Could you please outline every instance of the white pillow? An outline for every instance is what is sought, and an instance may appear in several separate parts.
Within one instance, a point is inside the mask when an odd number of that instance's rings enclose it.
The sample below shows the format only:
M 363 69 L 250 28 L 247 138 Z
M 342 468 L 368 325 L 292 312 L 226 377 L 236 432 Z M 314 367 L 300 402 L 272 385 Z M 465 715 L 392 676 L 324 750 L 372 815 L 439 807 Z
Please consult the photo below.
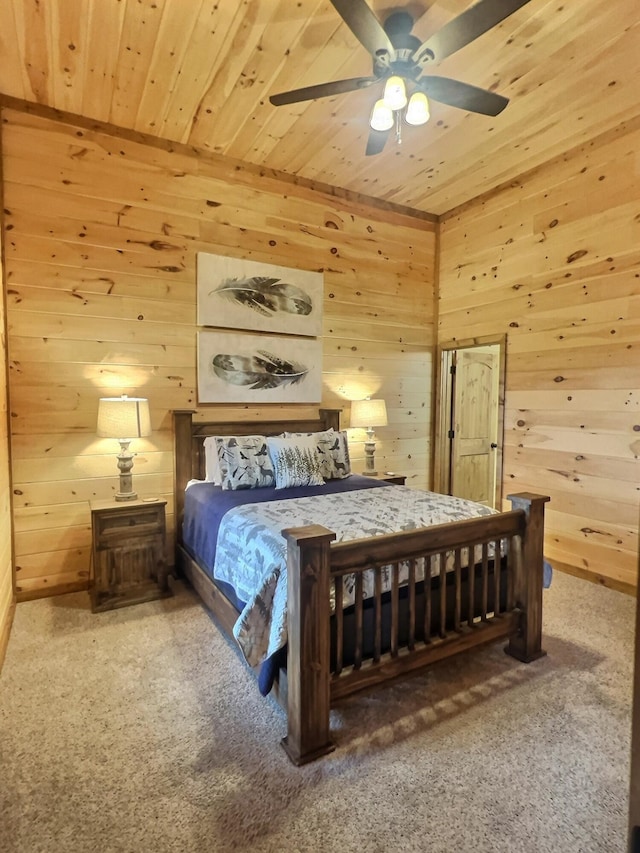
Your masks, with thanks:
M 303 436 L 299 437 L 267 437 L 267 443 L 275 474 L 275 489 L 281 489 L 309 485 L 323 485 L 324 481 L 321 471 L 316 442 L 313 437 Z
M 209 436 L 204 439 L 205 461 L 205 482 L 211 482 L 215 485 L 221 486 L 222 478 L 215 436 Z

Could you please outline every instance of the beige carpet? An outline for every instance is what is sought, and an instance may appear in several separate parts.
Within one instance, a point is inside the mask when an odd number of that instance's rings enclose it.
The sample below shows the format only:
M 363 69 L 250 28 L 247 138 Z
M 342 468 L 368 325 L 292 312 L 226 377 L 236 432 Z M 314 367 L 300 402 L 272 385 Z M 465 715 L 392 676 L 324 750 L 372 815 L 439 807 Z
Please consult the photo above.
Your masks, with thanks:
M 332 715 L 338 748 L 332 755 L 300 770 L 290 765 L 278 742 L 285 731 L 284 715 L 273 702 L 260 698 L 253 679 L 187 588 L 177 585 L 177 597 L 93 616 L 85 593 L 19 604 L 0 684 L 0 851 L 14 853 L 216 851 L 399 851 L 499 853 L 618 853 L 625 850 L 633 651 L 634 601 L 628 597 L 558 573 L 545 596 L 545 646 L 549 656 L 527 667 L 505 655 L 499 645 L 438 666 L 425 675 L 344 702 Z

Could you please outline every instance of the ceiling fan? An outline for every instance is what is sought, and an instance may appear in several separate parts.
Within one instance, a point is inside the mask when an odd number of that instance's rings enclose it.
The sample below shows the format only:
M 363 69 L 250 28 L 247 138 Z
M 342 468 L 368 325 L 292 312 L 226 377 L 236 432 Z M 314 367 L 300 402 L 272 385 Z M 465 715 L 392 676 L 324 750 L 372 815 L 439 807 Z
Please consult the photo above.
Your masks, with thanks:
M 430 63 L 438 62 L 471 42 L 526 4 L 530 0 L 480 0 L 423 42 L 411 33 L 414 21 L 409 13 L 402 11 L 392 12 L 382 25 L 364 0 L 330 0 L 333 6 L 356 37 L 371 55 L 373 66 L 372 76 L 352 78 L 310 86 L 270 96 L 270 102 L 276 107 L 366 88 L 385 80 L 384 96 L 376 102 L 372 113 L 366 155 L 381 153 L 393 126 L 400 141 L 401 115 L 406 105 L 404 120 L 409 124 L 422 125 L 429 119 L 428 98 L 461 109 L 490 116 L 497 116 L 508 104 L 508 98 L 451 78 L 422 74 Z M 407 84 L 412 93 L 407 99 Z

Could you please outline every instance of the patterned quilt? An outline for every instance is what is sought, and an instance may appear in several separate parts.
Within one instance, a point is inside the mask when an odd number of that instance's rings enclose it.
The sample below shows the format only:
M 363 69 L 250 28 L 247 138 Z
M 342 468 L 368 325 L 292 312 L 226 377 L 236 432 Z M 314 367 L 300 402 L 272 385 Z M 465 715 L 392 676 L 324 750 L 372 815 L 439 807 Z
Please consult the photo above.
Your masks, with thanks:
M 234 634 L 248 663 L 255 667 L 287 643 L 287 600 L 286 545 L 281 529 L 319 523 L 336 533 L 337 542 L 402 531 L 494 513 L 493 509 L 459 498 L 397 486 L 389 487 L 244 505 L 228 511 L 220 524 L 213 577 L 231 584 L 246 605 L 234 627 Z M 345 579 L 345 606 L 353 602 L 353 577 Z M 372 594 L 372 579 L 365 576 L 365 597 Z M 385 587 L 390 589 L 390 577 Z

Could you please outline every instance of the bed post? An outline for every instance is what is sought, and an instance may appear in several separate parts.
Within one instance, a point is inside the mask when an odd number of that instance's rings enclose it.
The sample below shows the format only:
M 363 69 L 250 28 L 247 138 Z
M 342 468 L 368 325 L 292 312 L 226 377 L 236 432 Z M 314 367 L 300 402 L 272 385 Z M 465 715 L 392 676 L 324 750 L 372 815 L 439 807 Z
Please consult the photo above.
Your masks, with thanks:
M 506 650 L 508 654 L 528 664 L 547 653 L 541 649 L 542 637 L 543 548 L 544 540 L 544 505 L 550 497 L 527 493 L 508 495 L 513 510 L 524 510 L 526 517 L 526 524 L 519 558 L 516 562 L 516 568 L 514 580 L 514 593 L 516 606 L 522 608 L 523 612 L 521 627 L 516 637 L 512 637 Z
M 330 688 L 330 544 L 336 534 L 319 525 L 305 526 L 281 531 L 287 542 L 288 626 L 287 678 L 288 734 L 281 742 L 290 759 L 295 765 L 302 765 L 334 749 L 329 732 Z
M 192 422 L 193 410 L 173 411 L 174 441 L 174 464 L 175 528 L 176 544 L 181 544 L 182 538 L 182 525 L 184 510 L 184 494 L 187 483 L 192 477 Z

